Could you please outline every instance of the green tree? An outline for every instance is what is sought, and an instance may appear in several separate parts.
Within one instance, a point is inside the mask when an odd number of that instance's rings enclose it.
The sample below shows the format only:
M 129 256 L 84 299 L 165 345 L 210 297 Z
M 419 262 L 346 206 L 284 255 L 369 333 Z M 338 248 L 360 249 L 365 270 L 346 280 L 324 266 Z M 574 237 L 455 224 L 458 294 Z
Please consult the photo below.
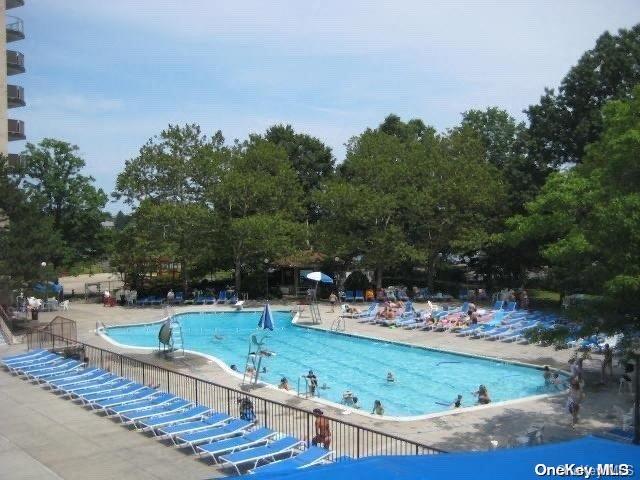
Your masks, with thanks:
M 170 125 L 157 136 L 150 139 L 140 148 L 138 156 L 126 162 L 124 170 L 117 176 L 114 198 L 123 200 L 131 206 L 145 200 L 183 204 L 202 202 L 205 188 L 209 189 L 217 182 L 220 157 L 226 155 L 228 150 L 224 144 L 224 138 L 219 130 L 210 138 L 201 133 L 200 127 L 194 123 L 181 126 Z
M 289 161 L 285 150 L 257 136 L 253 136 L 249 140 L 235 146 L 223 165 L 219 183 L 205 193 L 206 200 L 214 206 L 218 245 L 223 245 L 235 272 L 235 288 L 240 291 L 243 270 L 259 268 L 265 258 L 271 259 L 291 253 L 300 246 L 303 231 L 300 222 L 304 212 L 302 200 L 302 189 L 296 172 Z
M 94 178 L 80 173 L 85 166 L 84 160 L 77 155 L 78 147 L 59 140 L 45 138 L 37 145 L 27 143 L 24 153 L 25 167 L 20 172 L 20 187 L 25 193 L 29 202 L 40 205 L 44 214 L 52 219 L 52 227 L 63 241 L 62 247 L 50 256 L 54 266 L 69 266 L 78 261 L 98 258 L 105 252 L 106 241 L 101 223 L 105 217 L 104 208 L 108 199 L 103 190 L 93 187 Z
M 321 183 L 333 174 L 334 160 L 331 148 L 322 143 L 319 139 L 306 134 L 296 133 L 290 125 L 277 124 L 267 130 L 264 137 L 268 141 L 284 149 L 293 168 L 296 172 L 304 193 L 308 194 L 319 187 Z
M 64 248 L 64 244 L 59 234 L 53 227 L 53 218 L 41 213 L 42 206 L 29 200 L 26 194 L 19 187 L 19 179 L 15 176 L 15 172 L 8 168 L 0 158 L 0 277 L 7 279 L 10 285 L 17 288 L 26 286 L 37 280 L 42 280 L 42 274 L 41 261 L 49 263 L 53 260 L 52 253 L 57 252 Z
M 640 24 L 628 30 L 622 28 L 615 36 L 606 31 L 597 40 L 594 48 L 584 53 L 577 63 L 563 79 L 557 93 L 552 90 L 546 90 L 539 103 L 528 108 L 530 149 L 529 154 L 542 165 L 558 166 L 567 163 L 580 163 L 583 159 L 586 146 L 598 139 L 603 129 L 602 106 L 611 99 L 623 99 L 629 97 L 634 86 L 640 82 Z
M 213 248 L 213 239 L 216 234 L 216 225 L 213 219 L 215 208 L 213 194 L 219 183 L 223 165 L 231 154 L 231 150 L 225 145 L 223 135 L 218 131 L 210 138 L 203 134 L 196 123 L 182 126 L 171 125 L 141 147 L 138 156 L 126 162 L 124 170 L 118 175 L 113 196 L 135 207 L 131 221 L 118 236 L 115 262 L 133 278 L 142 279 L 149 270 L 148 265 L 156 263 L 158 258 L 169 258 L 180 264 L 184 290 L 188 291 L 190 277 L 222 261 L 219 257 L 221 249 Z
M 549 266 L 552 277 L 559 288 L 567 293 L 584 292 L 604 295 L 612 307 L 621 315 L 633 313 L 637 322 L 637 316 L 640 311 L 640 206 L 640 168 L 637 160 L 640 156 L 640 87 L 636 87 L 630 99 L 609 102 L 603 110 L 603 131 L 599 140 L 587 147 L 583 164 L 569 171 L 557 173 L 551 176 L 536 199 L 527 206 L 527 214 L 515 217 L 509 221 L 510 231 L 505 234 L 505 239 L 514 243 L 533 239 L 539 244 L 542 259 Z M 606 323 L 599 328 L 620 328 L 620 323 Z

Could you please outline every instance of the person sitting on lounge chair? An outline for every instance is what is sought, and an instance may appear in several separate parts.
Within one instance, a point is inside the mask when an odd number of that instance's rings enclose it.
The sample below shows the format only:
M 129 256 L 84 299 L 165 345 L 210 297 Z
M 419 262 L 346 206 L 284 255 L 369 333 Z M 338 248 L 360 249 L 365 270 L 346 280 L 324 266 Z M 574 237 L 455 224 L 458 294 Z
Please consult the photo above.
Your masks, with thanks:
M 361 312 L 361 310 L 359 308 L 348 305 L 346 305 L 345 312 L 351 314 L 360 314 Z

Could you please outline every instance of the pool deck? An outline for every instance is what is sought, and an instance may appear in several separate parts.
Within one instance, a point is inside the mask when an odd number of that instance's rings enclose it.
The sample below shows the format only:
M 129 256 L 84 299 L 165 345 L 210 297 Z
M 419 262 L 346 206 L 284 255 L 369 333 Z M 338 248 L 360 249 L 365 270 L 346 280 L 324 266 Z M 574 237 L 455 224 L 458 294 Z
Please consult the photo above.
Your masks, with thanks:
M 593 433 L 600 433 L 615 426 L 614 404 L 628 411 L 632 403 L 632 395 L 617 393 L 617 377 L 605 386 L 598 386 L 600 361 L 598 354 L 592 360 L 585 362 L 587 380 L 586 397 L 582 407 L 581 420 L 575 429 L 570 426 L 570 417 L 564 407 L 566 398 L 564 394 L 540 399 L 526 399 L 502 405 L 457 410 L 454 414 L 413 421 L 396 421 L 353 413 L 345 415 L 343 409 L 321 405 L 328 415 L 430 445 L 445 450 L 484 450 L 490 447 L 490 440 L 497 440 L 500 447 L 515 446 L 517 437 L 533 424 L 545 423 L 544 442 L 565 440 Z M 529 345 L 506 344 L 458 337 L 453 334 L 402 330 L 364 324 L 347 320 L 346 333 L 463 353 L 565 369 L 572 351 Z M 107 308 L 97 304 L 72 303 L 70 311 L 41 313 L 41 322 L 59 315 L 76 320 L 78 327 L 78 339 L 97 346 L 128 354 L 153 363 L 165 363 L 149 351 L 138 349 L 123 349 L 113 345 L 95 334 L 96 322 L 114 325 L 154 321 L 162 318 L 163 310 L 159 308 Z M 171 361 L 171 368 L 235 388 L 240 388 L 240 381 L 215 363 L 198 356 L 189 355 L 185 358 Z M 175 467 L 186 474 L 181 478 L 196 478 L 204 464 L 161 445 L 155 445 L 156 441 L 130 432 L 103 419 L 88 419 L 92 428 L 101 422 L 120 430 L 121 434 L 136 437 L 156 450 L 149 455 L 186 457 L 186 464 L 193 463 L 193 476 L 189 467 Z M 318 406 L 318 402 L 271 388 L 259 387 L 251 393 L 302 408 L 311 409 Z M 21 390 L 20 398 L 28 398 L 27 404 L 37 403 L 34 396 L 51 395 L 26 385 L 13 387 Z M 229 306 L 183 306 L 174 308 L 176 313 L 191 311 L 229 311 Z M 5 393 L 0 396 L 0 409 L 4 412 L 25 409 Z M 327 329 L 338 314 L 322 304 L 323 325 L 312 327 Z M 6 383 L 23 383 L 4 374 L 0 376 L 3 393 Z M 0 347 L 0 357 L 10 351 L 23 350 L 24 346 Z M 42 407 L 61 409 L 57 402 L 43 400 Z M 272 303 L 275 309 L 292 309 L 296 306 Z M 177 478 L 168 471 L 154 478 Z M 76 432 L 61 432 L 62 438 Z M 301 320 L 303 324 L 309 321 L 303 313 Z M 28 426 L 23 435 L 38 425 Z M 209 476 L 216 472 L 209 467 Z M 65 474 L 62 478 L 76 478 Z M 0 443 L 5 441 L 0 434 Z M 37 478 L 58 478 L 45 476 Z

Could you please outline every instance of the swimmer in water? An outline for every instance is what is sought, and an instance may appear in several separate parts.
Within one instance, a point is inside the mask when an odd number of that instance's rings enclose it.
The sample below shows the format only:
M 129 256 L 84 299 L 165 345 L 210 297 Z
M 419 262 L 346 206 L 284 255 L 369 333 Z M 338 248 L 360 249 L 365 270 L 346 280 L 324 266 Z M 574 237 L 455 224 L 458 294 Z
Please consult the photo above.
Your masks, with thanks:
M 452 404 L 453 408 L 460 408 L 462 403 L 462 395 L 459 394 Z
M 388 372 L 386 379 L 387 382 L 395 382 L 395 378 L 393 373 L 392 372 Z
M 320 389 L 325 390 L 330 389 L 330 387 L 325 383 L 323 383 L 321 387 L 320 385 Z

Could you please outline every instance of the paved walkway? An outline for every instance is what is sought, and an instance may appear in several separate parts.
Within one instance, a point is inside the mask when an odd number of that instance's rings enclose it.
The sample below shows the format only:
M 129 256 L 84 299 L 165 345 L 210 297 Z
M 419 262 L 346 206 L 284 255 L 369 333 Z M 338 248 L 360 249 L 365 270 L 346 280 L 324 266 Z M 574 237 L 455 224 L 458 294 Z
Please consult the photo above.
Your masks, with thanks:
M 342 410 L 323 406 L 328 414 L 363 426 L 380 430 L 450 451 L 489 448 L 489 439 L 496 439 L 501 447 L 516 445 L 516 439 L 533 423 L 545 423 L 545 441 L 558 441 L 607 430 L 616 425 L 615 406 L 628 410 L 633 402 L 629 394 L 618 395 L 616 382 L 611 382 L 606 386 L 598 386 L 600 359 L 594 354 L 594 359 L 586 362 L 588 387 L 581 414 L 581 421 L 575 429 L 570 427 L 570 418 L 564 407 L 565 395 L 538 400 L 524 400 L 516 403 L 460 410 L 454 414 L 425 420 L 400 422 L 353 414 L 344 417 Z M 420 332 L 386 328 L 349 321 L 346 332 L 419 345 L 542 365 L 548 364 L 558 368 L 565 368 L 572 351 L 557 351 L 549 347 L 508 344 L 462 338 L 446 333 Z M 96 321 L 112 324 L 144 322 L 161 318 L 163 311 L 158 308 L 106 308 L 96 304 L 73 303 L 71 310 L 63 314 L 78 321 L 78 336 L 80 340 L 105 348 L 129 354 L 146 361 L 158 363 L 158 356 L 143 350 L 119 349 L 94 334 Z M 195 355 L 172 362 L 171 368 L 214 381 L 222 385 L 239 388 L 239 381 L 215 364 Z M 311 409 L 318 406 L 316 402 L 273 389 L 262 387 L 253 393 L 302 408 Z M 327 328 L 338 313 L 329 311 L 329 306 L 320 306 L 324 322 L 319 328 Z M 229 310 L 229 307 L 200 306 L 196 307 L 176 307 L 176 312 L 195 310 Z M 53 317 L 55 313 L 41 314 L 42 320 Z M 276 308 L 285 308 L 285 305 L 272 305 Z
M 0 478 L 15 480 L 89 479 L 94 480 L 153 480 L 200 479 L 222 476 L 220 471 L 189 455 L 163 444 L 147 435 L 131 431 L 111 420 L 86 410 L 72 402 L 62 399 L 39 387 L 13 376 L 2 369 L 0 373 Z M 1 350 L 0 355 L 5 355 L 7 351 Z

